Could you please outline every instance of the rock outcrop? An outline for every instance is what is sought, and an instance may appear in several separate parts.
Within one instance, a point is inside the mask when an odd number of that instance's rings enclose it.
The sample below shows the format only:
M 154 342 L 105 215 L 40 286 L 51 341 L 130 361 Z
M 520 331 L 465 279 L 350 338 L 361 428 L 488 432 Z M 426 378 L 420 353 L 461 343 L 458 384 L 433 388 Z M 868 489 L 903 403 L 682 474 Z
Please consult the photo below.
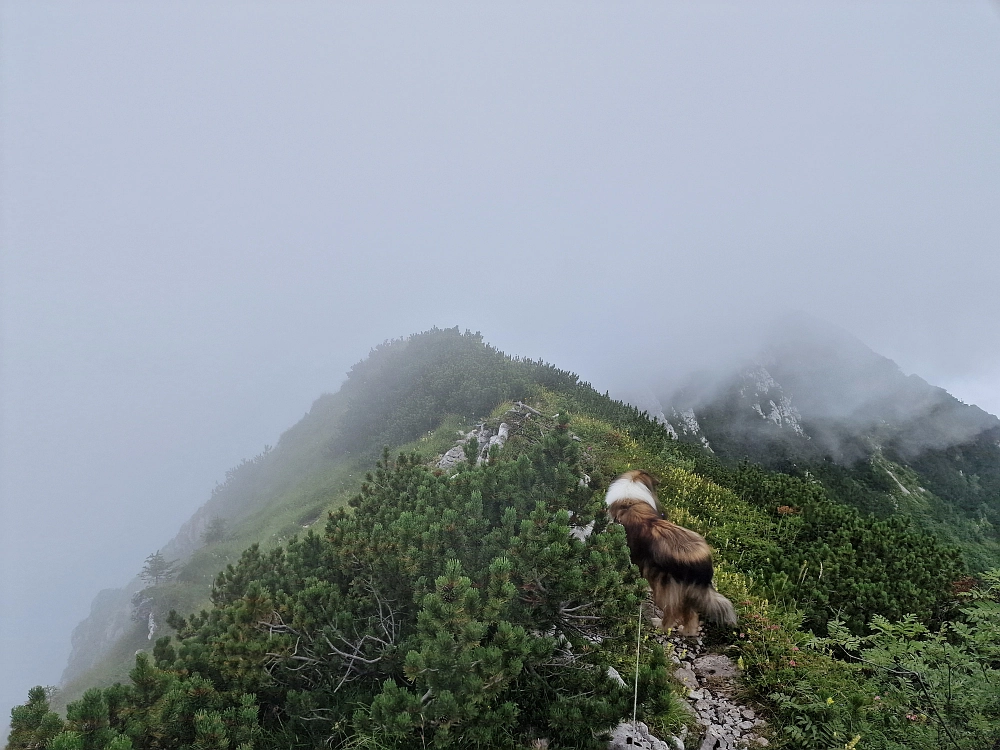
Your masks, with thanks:
M 120 638 L 134 626 L 131 616 L 131 608 L 130 603 L 132 594 L 139 590 L 139 586 L 116 589 L 106 589 L 99 592 L 92 602 L 90 614 L 75 627 L 71 638 L 72 650 L 61 679 L 63 685 L 79 676 L 98 663 L 101 659 Z
M 510 426 L 505 422 L 501 422 L 499 426 L 495 429 L 483 423 L 467 433 L 460 433 L 461 436 L 456 445 L 447 451 L 437 463 L 438 468 L 449 469 L 467 460 L 466 451 L 467 445 L 475 438 L 477 449 L 476 465 L 480 465 L 488 460 L 490 452 L 494 447 L 498 449 L 503 447 L 509 436 Z
M 633 750 L 637 748 L 644 750 L 684 750 L 684 743 L 681 737 L 671 737 L 666 741 L 660 739 L 651 734 L 647 726 L 642 722 L 637 721 L 634 725 L 632 722 L 623 723 L 614 729 L 608 745 L 608 750 Z

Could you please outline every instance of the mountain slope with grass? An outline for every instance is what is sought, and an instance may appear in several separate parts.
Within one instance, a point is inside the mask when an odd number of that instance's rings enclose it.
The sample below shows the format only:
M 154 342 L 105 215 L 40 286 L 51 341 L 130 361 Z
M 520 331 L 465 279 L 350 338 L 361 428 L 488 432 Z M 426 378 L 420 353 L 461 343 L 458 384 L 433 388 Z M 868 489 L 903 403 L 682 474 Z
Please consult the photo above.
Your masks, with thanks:
M 519 363 L 483 344 L 481 337 L 436 329 L 409 339 L 386 342 L 353 368 L 339 392 L 319 397 L 304 418 L 282 435 L 277 445 L 229 470 L 209 499 L 160 551 L 167 559 L 183 562 L 176 577 L 160 587 L 139 618 L 131 600 L 145 588 L 138 574 L 124 589 L 103 591 L 93 602 L 91 614 L 73 632 L 73 650 L 64 674 L 60 702 L 78 697 L 85 686 L 126 679 L 134 651 L 150 647 L 169 610 L 194 611 L 209 604 L 209 590 L 215 575 L 253 543 L 268 549 L 325 520 L 326 512 L 345 503 L 386 444 L 396 448 L 421 437 L 425 450 L 440 444 L 449 447 L 455 428 L 504 399 L 526 396 L 532 378 L 552 377 L 556 370 L 534 363 Z M 203 537 L 210 524 L 221 519 L 225 533 L 208 544 Z
M 731 657 L 742 670 L 742 699 L 764 717 L 771 746 L 795 748 L 979 748 L 999 740 L 1000 577 L 969 578 L 960 554 L 899 514 L 884 518 L 860 512 L 816 480 L 746 462 L 730 463 L 700 446 L 675 439 L 665 425 L 547 364 L 513 359 L 457 330 L 434 330 L 379 347 L 271 450 L 233 471 L 202 512 L 202 519 L 198 544 L 179 557 L 177 575 L 140 590 L 159 629 L 150 641 L 147 616 L 61 692 L 66 716 L 51 712 L 54 699 L 39 688 L 14 712 L 8 748 L 88 748 L 604 747 L 611 727 L 632 715 L 633 679 L 637 679 L 637 715 L 659 736 L 686 734 L 697 748 L 702 730 L 682 706 L 685 688 L 671 676 L 680 655 L 637 623 L 647 587 L 629 561 L 623 531 L 603 513 L 602 492 L 621 471 L 641 467 L 659 477 L 661 506 L 668 517 L 705 535 L 715 551 L 716 585 L 738 608 L 740 626 L 705 630 L 705 647 Z M 441 456 L 478 425 L 510 436 L 479 462 L 480 448 L 467 441 L 466 460 L 442 465 Z

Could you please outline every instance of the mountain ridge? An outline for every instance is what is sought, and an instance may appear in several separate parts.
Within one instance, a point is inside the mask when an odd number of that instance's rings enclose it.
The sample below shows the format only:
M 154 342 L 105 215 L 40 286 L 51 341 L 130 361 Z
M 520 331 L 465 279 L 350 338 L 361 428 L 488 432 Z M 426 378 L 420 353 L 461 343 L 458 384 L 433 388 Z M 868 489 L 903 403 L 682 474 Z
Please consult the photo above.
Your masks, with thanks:
M 93 688 L 124 682 L 100 700 L 120 701 L 153 678 L 182 688 L 195 674 L 212 675 L 215 706 L 247 706 L 249 688 L 261 705 L 257 722 L 232 724 L 232 737 L 291 736 L 289 726 L 315 739 L 318 726 L 328 726 L 346 741 L 389 726 L 379 706 L 412 699 L 393 691 L 376 696 L 367 718 L 314 725 L 307 712 L 324 707 L 297 697 L 295 670 L 285 673 L 289 683 L 273 683 L 243 646 L 226 645 L 232 633 L 264 652 L 275 652 L 260 636 L 307 631 L 347 601 L 368 601 L 371 638 L 383 638 L 378 592 L 364 575 L 348 586 L 351 554 L 374 555 L 369 564 L 392 571 L 384 585 L 398 587 L 413 574 L 397 565 L 419 557 L 430 575 L 414 579 L 415 593 L 401 588 L 398 601 L 423 602 L 437 573 L 446 588 L 465 585 L 444 562 L 454 554 L 488 577 L 507 569 L 500 558 L 486 566 L 475 540 L 489 527 L 493 545 L 517 534 L 504 509 L 523 514 L 522 536 L 545 527 L 549 542 L 531 552 L 540 560 L 563 545 L 573 527 L 596 519 L 601 560 L 628 554 L 601 514 L 600 489 L 619 472 L 641 465 L 662 478 L 660 498 L 671 519 L 701 531 L 718 554 L 717 584 L 740 607 L 742 634 L 710 633 L 713 643 L 741 655 L 758 707 L 797 748 L 812 747 L 794 732 L 804 706 L 774 700 L 790 679 L 804 691 L 826 690 L 832 681 L 866 705 L 890 689 L 861 680 L 845 664 L 817 654 L 824 667 L 789 675 L 788 666 L 805 659 L 806 633 L 845 625 L 860 634 L 873 615 L 898 620 L 909 613 L 925 624 L 943 623 L 956 612 L 953 587 L 964 571 L 955 553 L 909 523 L 906 505 L 877 519 L 841 503 L 835 481 L 865 479 L 828 468 L 822 477 L 799 465 L 778 473 L 725 455 L 719 437 L 708 451 L 698 437 L 713 436 L 712 414 L 694 415 L 671 434 L 664 414 L 652 415 L 598 393 L 576 376 L 544 363 L 510 357 L 486 345 L 478 334 L 436 329 L 377 347 L 350 375 L 339 393 L 320 397 L 306 415 L 271 448 L 233 470 L 168 549 L 194 545 L 177 578 L 147 589 L 157 623 L 169 622 L 154 646 L 144 623 L 137 623 L 93 666 L 68 685 L 55 705 L 71 704 L 68 727 L 75 727 L 82 700 L 98 700 Z M 534 406 L 508 441 L 486 460 L 441 467 L 437 460 L 479 419 L 496 428 L 512 404 L 523 399 Z M 790 417 L 807 432 L 809 421 L 794 414 L 794 393 L 782 402 L 779 380 L 766 368 L 744 377 L 743 401 L 774 391 L 767 407 L 740 402 L 753 418 L 784 435 L 795 434 Z M 489 578 L 477 581 L 470 591 L 491 591 L 512 606 L 538 601 L 534 556 L 509 550 L 518 560 L 522 588 L 490 588 Z M 913 507 L 919 509 L 915 469 L 878 455 L 879 480 L 911 491 Z M 644 692 L 646 719 L 677 729 L 670 701 Z M 349 588 L 329 590 L 327 610 L 313 611 L 314 581 L 341 581 Z M 828 711 L 823 726 L 842 735 L 860 721 Z M 231 524 L 224 539 L 195 539 L 216 516 Z M 394 656 L 385 671 L 405 693 L 417 673 L 393 671 Z M 634 660 L 634 637 L 631 650 L 608 640 L 607 659 Z M 526 632 L 539 650 L 531 660 L 556 645 L 538 628 Z M 916 730 L 905 722 L 890 730 L 863 722 L 864 731 L 908 736 Z M 559 495 L 567 505 L 532 510 L 528 498 L 540 499 Z M 405 748 L 416 728 L 407 720 L 394 728 Z M 555 566 L 544 589 L 569 585 Z M 653 676 L 662 657 L 654 649 L 643 656 Z M 398 459 L 377 452 L 388 443 L 403 451 Z M 421 559 L 421 538 L 441 552 Z M 555 611 L 592 606 L 584 601 L 556 604 Z M 378 552 L 388 542 L 403 546 L 393 554 Z M 465 513 L 473 524 L 445 545 L 462 526 Z M 564 621 L 571 638 L 581 621 Z M 342 699 L 320 691 L 329 706 Z M 518 725 L 522 741 L 533 727 Z M 263 607 L 247 619 L 244 607 Z M 182 723 L 175 731 L 203 731 Z M 515 721 L 507 711 L 488 715 Z M 427 527 L 409 528 L 418 516 Z M 367 702 L 378 688 L 364 687 Z M 273 723 L 279 714 L 294 724 Z M 332 620 L 333 633 L 348 634 Z M 327 515 L 325 535 L 316 533 Z
M 877 353 L 846 332 L 813 324 L 797 328 L 795 335 L 768 343 L 750 362 L 661 395 L 658 416 L 679 438 L 705 446 L 727 461 L 747 460 L 800 476 L 820 477 L 842 501 L 883 516 L 902 511 L 914 513 L 926 527 L 941 533 L 947 541 L 962 547 L 974 569 L 981 570 L 1000 562 L 1000 419 L 974 405 L 966 404 L 916 375 L 905 375 L 895 362 Z M 900 481 L 899 474 L 912 474 L 912 487 Z
M 843 385 L 844 379 L 831 378 L 830 359 L 846 351 L 863 372 L 874 372 L 883 392 L 930 394 L 935 397 L 920 414 L 927 417 L 936 405 L 960 405 L 974 415 L 974 424 L 997 430 L 997 445 L 1000 449 L 1000 420 L 973 405 L 967 405 L 915 375 L 905 376 L 897 365 L 841 330 L 814 324 L 793 329 L 798 334 L 772 342 L 754 360 L 727 378 L 718 376 L 700 379 L 701 387 L 680 388 L 665 399 L 669 418 L 656 398 L 634 404 L 667 427 L 668 433 L 731 460 L 745 457 L 762 464 L 799 473 L 809 472 L 813 462 L 832 458 L 835 463 L 879 459 L 882 453 L 863 444 L 873 436 L 845 435 L 829 424 L 832 402 L 864 405 L 871 400 L 871 391 L 864 387 L 868 381 L 854 374 L 844 395 L 820 398 L 813 380 Z M 281 494 L 298 474 L 307 474 L 328 462 L 332 453 L 373 455 L 376 444 L 413 438 L 435 420 L 426 416 L 396 434 L 384 432 L 385 414 L 351 414 L 351 399 L 366 403 L 365 392 L 372 389 L 400 390 L 395 399 L 406 399 L 403 379 L 393 377 L 391 362 L 406 359 L 407 338 L 376 346 L 368 358 L 353 367 L 340 392 L 318 396 L 305 416 L 282 434 L 277 444 L 226 472 L 226 480 L 214 489 L 211 496 L 160 550 L 168 559 L 188 560 L 203 544 L 201 535 L 213 517 L 237 524 Z M 74 630 L 74 646 L 60 682 L 65 685 L 79 678 L 109 651 L 127 628 L 128 598 L 143 587 L 137 575 L 125 587 L 101 592 L 90 613 Z M 306 527 L 322 516 L 323 496 L 331 487 L 316 490 L 317 502 L 304 504 L 296 527 Z M 854 505 L 886 516 L 889 505 L 898 511 L 900 504 L 884 501 L 875 506 L 871 501 Z M 894 474 L 889 461 L 878 465 L 905 496 L 911 492 Z M 968 556 L 978 570 L 1000 562 L 1000 558 Z M 492 350 L 489 366 L 503 368 L 503 361 L 520 361 Z M 479 399 L 466 416 L 484 410 L 486 402 Z M 455 389 L 455 380 L 438 389 L 438 397 Z M 520 398 L 526 394 L 523 386 L 504 391 Z M 838 411 L 848 417 L 860 406 Z M 346 428 L 337 422 L 346 415 L 350 418 Z M 442 357 L 437 351 L 424 362 Z M 804 400 L 805 418 L 797 407 Z M 104 633 L 108 636 L 98 640 L 93 633 Z M 476 373 L 482 378 L 489 369 L 485 368 Z M 795 468 L 796 460 L 810 465 Z M 818 414 L 819 429 L 812 428 Z M 945 534 L 947 542 L 960 542 Z M 286 524 L 285 533 L 297 528 Z M 934 458 L 922 455 L 924 464 Z M 111 596 L 121 590 L 128 596 Z M 387 397 L 379 407 L 393 402 Z M 472 339 L 482 346 L 479 334 Z M 790 394 L 783 386 L 791 381 Z

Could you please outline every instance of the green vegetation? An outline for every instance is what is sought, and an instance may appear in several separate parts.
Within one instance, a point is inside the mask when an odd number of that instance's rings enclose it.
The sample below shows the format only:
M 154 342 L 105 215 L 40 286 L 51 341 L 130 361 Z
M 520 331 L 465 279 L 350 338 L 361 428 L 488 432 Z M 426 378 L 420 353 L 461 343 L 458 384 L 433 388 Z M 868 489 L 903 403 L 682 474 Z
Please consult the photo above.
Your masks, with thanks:
M 563 737 L 569 746 L 583 747 L 629 709 L 631 696 L 606 677 L 608 665 L 624 665 L 642 589 L 628 563 L 620 531 L 579 542 L 570 536 L 568 509 L 591 518 L 596 510 L 591 493 L 579 487 L 572 440 L 558 429 L 532 450 L 513 461 L 462 472 L 453 478 L 433 472 L 412 456 L 381 462 L 353 502 L 354 512 L 339 511 L 328 520 L 325 540 L 312 534 L 266 556 L 251 548 L 240 563 L 221 574 L 213 591 L 214 612 L 174 623 L 181 637 L 179 648 L 163 647 L 161 663 L 183 671 L 214 675 L 217 682 L 264 696 L 278 720 L 264 723 L 276 746 L 311 747 L 327 742 L 379 743 L 403 747 L 524 746 L 533 731 Z M 645 684 L 667 682 L 663 663 L 657 676 L 648 663 Z
M 908 746 L 932 748 L 947 747 L 975 749 L 995 746 L 1000 740 L 1000 673 L 994 668 L 1000 658 L 1000 569 L 987 574 L 981 587 L 970 591 L 960 619 L 931 630 L 910 615 L 895 624 L 880 617 L 873 618 L 870 636 L 856 636 L 837 623 L 831 623 L 829 638 L 816 640 L 813 646 L 842 654 L 848 661 L 856 664 L 878 690 L 879 700 L 872 703 L 908 707 L 904 714 L 875 710 L 871 712 L 873 722 L 907 737 Z
M 201 535 L 201 541 L 206 544 L 222 541 L 226 538 L 227 532 L 226 523 L 225 519 L 215 515 L 209 522 Z
M 168 561 L 159 550 L 147 557 L 143 569 L 139 574 L 139 578 L 151 586 L 158 586 L 174 578 L 177 574 L 176 565 L 178 561 Z
M 797 468 L 795 474 L 807 473 L 823 482 L 833 498 L 840 502 L 883 518 L 898 516 L 912 522 L 936 536 L 940 540 L 959 551 L 968 568 L 976 573 L 1000 565 L 1000 537 L 992 520 L 1000 510 L 1000 486 L 985 491 L 978 486 L 974 493 L 976 499 L 963 508 L 959 503 L 964 502 L 960 491 L 977 482 L 978 474 L 966 479 L 955 462 L 933 461 L 934 451 L 928 451 L 919 457 L 906 461 L 897 455 L 894 462 L 886 456 L 877 455 L 849 466 L 842 466 L 829 461 L 807 465 L 807 469 Z M 934 479 L 934 470 L 940 471 L 940 481 Z M 1000 451 L 996 459 L 1000 464 Z
M 979 573 L 1000 564 L 1000 429 L 996 419 L 917 379 L 904 377 L 892 363 L 869 351 L 865 355 L 878 374 L 864 368 L 857 370 L 831 359 L 822 366 L 831 372 L 801 374 L 803 355 L 792 352 L 779 380 L 787 378 L 806 403 L 817 398 L 818 388 L 823 402 L 851 400 L 845 382 L 857 388 L 868 386 L 872 390 L 862 414 L 809 414 L 806 406 L 800 422 L 808 438 L 765 420 L 750 406 L 753 399 L 742 394 L 747 382 L 742 380 L 697 409 L 700 427 L 718 456 L 731 467 L 742 460 L 809 481 L 816 480 L 823 484 L 834 501 L 883 518 L 898 516 L 912 522 L 960 552 L 969 570 Z
M 551 366 L 508 358 L 470 334 L 435 330 L 381 347 L 353 370 L 341 393 L 323 399 L 274 449 L 233 471 L 214 496 L 213 515 L 226 519 L 224 528 L 178 567 L 177 576 L 149 587 L 155 617 L 173 627 L 112 686 L 109 672 L 69 705 L 65 720 L 49 710 L 49 695 L 37 687 L 14 713 L 10 748 L 113 748 L 526 747 L 543 738 L 553 747 L 602 747 L 601 735 L 632 711 L 632 693 L 607 677 L 610 666 L 628 676 L 635 670 L 636 612 L 647 587 L 629 563 L 622 529 L 605 521 L 601 495 L 610 480 L 629 468 L 645 468 L 661 478 L 660 499 L 669 518 L 705 534 L 716 551 L 716 584 L 740 611 L 738 630 L 709 629 L 711 646 L 739 660 L 748 698 L 769 721 L 772 746 L 794 748 L 985 748 L 1000 732 L 997 672 L 1000 636 L 1000 578 L 985 576 L 981 586 L 966 577 L 959 555 L 899 516 L 883 518 L 859 512 L 814 478 L 779 473 L 746 463 L 729 466 L 699 448 L 671 440 L 661 426 Z M 659 730 L 676 730 L 682 721 L 663 648 L 647 637 L 640 654 L 639 716 Z M 487 464 L 440 471 L 430 459 L 447 449 L 472 417 L 513 423 L 510 440 Z M 147 644 L 144 622 L 119 645 L 120 658 Z M 377 440 L 397 445 L 398 457 L 371 457 Z M 569 532 L 592 521 L 596 530 L 583 542 Z M 510 410 L 516 398 L 529 401 L 536 411 Z

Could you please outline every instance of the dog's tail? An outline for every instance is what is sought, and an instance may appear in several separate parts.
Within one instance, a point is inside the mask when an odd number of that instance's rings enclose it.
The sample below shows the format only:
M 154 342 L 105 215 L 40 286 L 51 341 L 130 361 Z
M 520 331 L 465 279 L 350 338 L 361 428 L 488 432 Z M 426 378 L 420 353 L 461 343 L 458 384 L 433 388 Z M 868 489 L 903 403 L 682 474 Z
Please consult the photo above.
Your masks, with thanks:
M 702 599 L 702 611 L 706 618 L 714 622 L 728 626 L 733 627 L 737 625 L 737 616 L 734 608 L 731 602 L 713 588 L 710 587 L 706 589 Z

